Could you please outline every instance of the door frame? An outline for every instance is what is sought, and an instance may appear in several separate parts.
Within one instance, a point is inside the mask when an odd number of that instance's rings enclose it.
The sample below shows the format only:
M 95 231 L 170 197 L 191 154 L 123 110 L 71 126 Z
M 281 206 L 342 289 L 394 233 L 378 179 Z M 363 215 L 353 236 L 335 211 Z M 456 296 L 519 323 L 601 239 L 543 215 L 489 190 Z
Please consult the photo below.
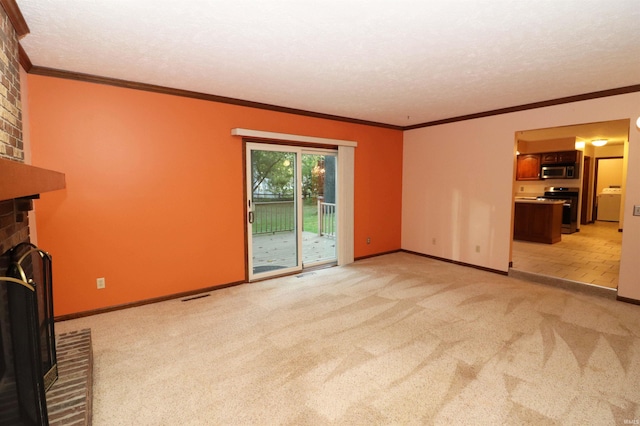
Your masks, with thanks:
M 302 234 L 300 230 L 300 226 L 302 219 L 302 206 L 300 202 L 301 186 L 301 148 L 296 146 L 264 143 L 251 141 L 246 141 L 245 146 L 245 232 L 246 235 L 245 244 L 247 248 L 246 268 L 248 281 L 254 281 L 269 278 L 280 275 L 285 275 L 299 272 L 303 269 L 302 258 Z M 252 223 L 249 219 L 249 215 L 253 208 L 253 199 L 251 179 L 252 178 L 251 153 L 252 150 L 259 151 L 286 152 L 295 154 L 296 158 L 294 172 L 294 199 L 295 229 L 296 265 L 263 272 L 257 274 L 253 272 L 253 242 Z
M 325 259 L 306 264 L 304 262 L 304 250 L 303 243 L 301 243 L 302 266 L 303 270 L 307 267 L 315 267 L 327 264 L 337 263 L 340 237 L 339 216 L 340 206 L 338 196 L 340 188 L 340 181 L 338 175 L 340 161 L 338 153 L 338 149 L 322 148 L 301 147 L 301 159 L 300 163 L 302 166 L 302 155 L 317 155 L 334 156 L 336 163 L 336 184 L 336 226 L 335 247 L 336 253 L 334 259 Z M 299 195 L 301 210 L 304 208 L 303 203 L 303 193 Z M 302 236 L 303 229 L 301 229 L 301 234 Z
M 582 178 L 582 190 L 581 211 L 580 224 L 586 224 L 593 223 L 593 208 L 589 211 L 590 204 L 589 201 L 592 200 L 593 192 L 590 184 L 591 178 L 591 156 L 583 155 Z
M 592 220 L 594 223 L 597 219 L 597 204 L 598 200 L 597 198 L 598 194 L 597 190 L 598 184 L 598 178 L 599 164 L 600 160 L 622 159 L 624 164 L 624 156 L 608 156 L 606 157 L 595 157 L 594 175 L 592 188 L 593 192 L 592 207 Z M 622 181 L 625 182 L 626 180 L 626 175 L 622 175 Z
M 355 199 L 354 189 L 355 183 L 355 152 L 359 142 L 351 140 L 334 139 L 312 136 L 282 133 L 242 128 L 232 128 L 230 132 L 231 136 L 241 138 L 243 156 L 247 157 L 245 143 L 250 142 L 270 143 L 325 148 L 338 148 L 338 173 L 337 178 L 340 183 L 337 198 L 341 207 L 338 212 L 338 232 L 340 236 L 340 240 L 337 245 L 337 260 L 338 266 L 354 263 L 354 221 Z M 245 234 L 245 280 L 248 280 L 247 242 L 248 238 Z M 245 198 L 243 205 L 243 221 L 247 219 L 247 203 Z M 246 199 L 246 169 L 243 173 L 243 193 Z M 247 226 L 243 225 L 244 232 L 247 233 Z M 246 161 L 243 161 L 243 167 L 246 167 Z

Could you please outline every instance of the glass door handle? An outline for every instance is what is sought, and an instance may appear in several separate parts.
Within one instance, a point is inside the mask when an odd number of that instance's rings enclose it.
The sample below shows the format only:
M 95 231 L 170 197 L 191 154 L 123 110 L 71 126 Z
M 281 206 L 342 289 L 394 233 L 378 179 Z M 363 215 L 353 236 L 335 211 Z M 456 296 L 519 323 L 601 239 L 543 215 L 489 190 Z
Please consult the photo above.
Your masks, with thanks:
M 254 213 L 253 211 L 249 211 L 248 215 L 248 219 L 250 224 L 253 224 L 254 220 Z

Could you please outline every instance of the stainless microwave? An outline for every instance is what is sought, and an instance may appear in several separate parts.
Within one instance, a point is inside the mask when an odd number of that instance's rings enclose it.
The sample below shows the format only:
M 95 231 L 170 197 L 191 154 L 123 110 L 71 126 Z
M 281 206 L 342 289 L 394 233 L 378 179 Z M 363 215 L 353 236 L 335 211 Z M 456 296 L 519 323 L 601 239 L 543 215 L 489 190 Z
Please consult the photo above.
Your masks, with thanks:
M 541 168 L 541 173 L 540 175 L 542 179 L 573 179 L 578 178 L 576 169 L 575 165 L 543 165 Z

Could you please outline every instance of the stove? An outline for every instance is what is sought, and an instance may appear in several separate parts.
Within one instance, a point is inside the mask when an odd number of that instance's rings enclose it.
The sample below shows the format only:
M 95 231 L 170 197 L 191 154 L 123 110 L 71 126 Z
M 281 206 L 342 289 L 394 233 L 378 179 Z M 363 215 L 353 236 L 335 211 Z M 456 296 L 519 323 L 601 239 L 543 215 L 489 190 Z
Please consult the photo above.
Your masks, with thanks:
M 537 198 L 542 199 L 564 200 L 562 220 L 562 233 L 566 234 L 570 234 L 577 231 L 578 215 L 579 188 L 575 187 L 546 187 L 545 189 L 544 196 Z

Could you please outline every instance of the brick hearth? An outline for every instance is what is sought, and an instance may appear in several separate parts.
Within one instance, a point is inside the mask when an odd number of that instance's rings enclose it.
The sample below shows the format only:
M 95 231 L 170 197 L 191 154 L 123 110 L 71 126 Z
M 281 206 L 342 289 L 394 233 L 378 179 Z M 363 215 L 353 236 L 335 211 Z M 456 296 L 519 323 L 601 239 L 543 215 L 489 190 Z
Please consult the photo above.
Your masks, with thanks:
M 91 333 L 89 329 L 62 334 L 56 337 L 56 341 L 58 368 L 58 379 L 49 390 L 46 395 L 49 420 L 51 426 L 57 425 L 62 426 L 91 425 L 92 417 L 92 379 L 93 361 L 92 356 Z

